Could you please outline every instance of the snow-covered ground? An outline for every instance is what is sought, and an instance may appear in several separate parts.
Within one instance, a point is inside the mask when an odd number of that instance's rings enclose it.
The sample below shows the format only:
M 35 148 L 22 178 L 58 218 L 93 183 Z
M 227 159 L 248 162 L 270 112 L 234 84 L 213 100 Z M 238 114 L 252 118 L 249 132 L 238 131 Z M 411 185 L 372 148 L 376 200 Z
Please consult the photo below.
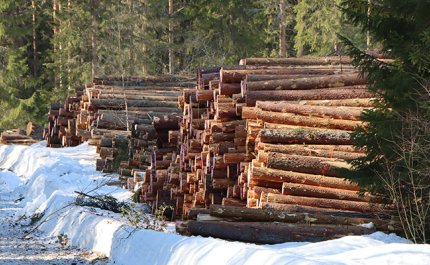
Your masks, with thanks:
M 393 234 L 388 235 L 380 232 L 365 236 L 353 236 L 317 243 L 303 243 L 296 242 L 274 245 L 258 245 L 233 242 L 210 238 L 194 237 L 184 237 L 176 234 L 135 228 L 127 225 L 120 215 L 101 210 L 73 205 L 77 191 L 89 193 L 109 194 L 121 200 L 125 200 L 132 196 L 130 192 L 106 185 L 109 177 L 95 171 L 96 149 L 85 144 L 77 147 L 61 149 L 46 149 L 43 142 L 30 147 L 18 146 L 0 146 L 0 264 L 79 264 L 88 262 L 88 256 L 96 254 L 109 257 L 109 264 L 206 264 L 345 264 L 430 264 L 430 245 L 417 245 Z M 43 214 L 41 219 L 31 226 L 20 226 L 24 223 L 29 223 L 36 213 Z M 58 235 L 63 235 L 68 244 L 64 247 L 55 242 Z M 49 260 L 54 256 L 58 256 L 59 260 L 55 262 Z M 30 250 L 24 251 L 27 246 Z

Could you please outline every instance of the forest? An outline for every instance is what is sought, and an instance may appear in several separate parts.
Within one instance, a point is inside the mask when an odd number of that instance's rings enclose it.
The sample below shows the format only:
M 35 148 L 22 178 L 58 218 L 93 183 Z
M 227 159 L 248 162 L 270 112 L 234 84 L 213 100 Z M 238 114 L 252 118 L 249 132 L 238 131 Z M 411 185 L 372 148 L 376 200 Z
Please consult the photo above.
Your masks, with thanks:
M 191 186 L 189 190 L 166 195 L 206 205 L 205 196 L 209 194 L 215 203 L 214 182 L 225 193 L 255 202 L 270 198 L 257 191 L 259 177 L 263 189 L 275 178 L 273 203 L 299 204 L 307 201 L 288 197 L 299 188 L 310 190 L 284 181 L 285 172 L 297 170 L 300 177 L 317 175 L 354 180 L 353 193 L 334 191 L 332 185 L 323 190 L 316 188 L 311 193 L 326 196 L 329 190 L 338 198 L 353 197 L 353 211 L 368 198 L 356 197 L 358 191 L 380 196 L 378 203 L 382 203 L 399 218 L 404 236 L 415 242 L 429 242 L 430 184 L 430 54 L 430 4 L 427 0 L 195 0 L 31 0 L 0 0 L 0 131 L 23 126 L 29 121 L 45 125 L 49 107 L 48 139 L 56 137 L 52 147 L 68 146 L 67 133 L 77 136 L 79 125 L 85 128 L 88 138 L 79 135 L 76 145 L 92 137 L 102 157 L 101 170 L 119 154 L 113 135 L 104 138 L 102 113 L 94 115 L 100 108 L 105 114 L 114 113 L 127 118 L 121 133 L 126 135 L 124 146 L 136 148 L 117 161 L 127 179 L 133 179 L 135 171 L 150 168 L 148 179 L 157 179 L 157 169 L 163 171 L 149 199 L 156 202 L 157 189 Z M 139 92 L 125 88 L 124 79 L 128 78 L 134 90 L 140 77 L 150 84 L 151 76 L 169 84 L 168 76 L 188 81 L 196 76 L 197 68 L 197 86 L 164 94 L 167 84 L 161 96 L 145 87 Z M 157 109 L 165 119 L 137 118 L 129 129 L 128 98 L 132 103 L 137 92 L 145 99 L 157 100 Z M 117 96 L 108 94 L 106 98 L 121 98 L 115 106 L 99 93 L 83 98 L 84 84 L 91 83 L 94 89 L 102 89 L 108 83 L 117 87 Z M 335 160 L 332 151 L 302 149 L 304 144 L 348 145 L 336 151 L 343 166 L 329 164 Z M 161 149 L 168 144 L 176 151 L 167 154 L 152 152 L 148 160 L 145 148 L 157 145 Z M 168 169 L 178 169 L 177 179 L 166 179 Z M 317 101 L 322 99 L 335 100 L 340 106 L 332 102 L 300 103 L 301 100 Z M 160 111 L 172 112 L 173 107 L 179 114 L 173 118 Z M 357 106 L 353 98 L 365 99 L 365 104 Z M 250 179 L 247 174 L 258 179 L 252 183 L 243 184 Z M 271 63 L 276 64 L 271 73 L 266 66 Z M 157 158 L 165 168 L 155 168 Z M 210 181 L 213 187 L 200 193 Z M 119 131 L 112 123 L 104 126 Z M 352 107 L 342 113 L 338 107 Z M 320 201 L 310 199 L 308 207 Z M 307 59 L 319 66 L 313 69 Z M 233 90 L 221 92 L 224 85 Z M 71 99 L 65 104 L 50 104 Z M 80 98 L 74 96 L 78 90 L 82 92 Z M 330 203 L 322 208 L 336 208 Z M 93 129 L 100 126 L 99 135 Z M 78 118 L 73 111 L 82 112 Z M 352 169 L 339 173 L 339 169 Z
M 369 44 L 366 33 L 347 22 L 338 5 L 342 1 L 284 0 L 137 0 L 104 1 L 96 0 L 0 0 L 0 110 L 3 116 L 0 122 L 0 131 L 14 127 L 23 126 L 28 120 L 43 123 L 50 103 L 64 100 L 76 87 L 91 81 L 94 76 L 135 76 L 169 74 L 193 74 L 197 66 L 231 65 L 246 57 L 285 57 L 309 55 L 332 55 L 340 52 L 339 34 L 353 41 L 357 47 L 364 48 Z

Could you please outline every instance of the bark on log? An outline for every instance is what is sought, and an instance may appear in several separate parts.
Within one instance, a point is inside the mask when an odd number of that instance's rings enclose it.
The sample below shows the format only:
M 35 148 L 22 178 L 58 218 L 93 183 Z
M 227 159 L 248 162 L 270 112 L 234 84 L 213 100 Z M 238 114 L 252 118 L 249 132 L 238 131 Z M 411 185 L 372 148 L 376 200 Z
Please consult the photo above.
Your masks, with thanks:
M 334 119 L 324 118 L 309 116 L 304 116 L 288 113 L 284 113 L 265 111 L 257 111 L 257 118 L 265 122 L 269 122 L 274 123 L 290 125 L 300 125 L 308 127 L 314 127 L 344 130 L 348 130 L 351 131 L 362 125 L 362 121 L 350 120 Z
M 304 105 L 286 102 L 266 102 L 257 102 L 256 107 L 257 107 L 265 111 L 291 113 L 314 116 L 323 117 L 329 117 L 337 119 L 352 120 L 359 120 L 360 116 L 364 109 L 362 108 L 338 107 L 340 106 L 333 107 L 319 106 L 314 106 Z
M 334 74 L 340 70 L 335 67 L 319 67 L 298 68 L 279 68 L 257 69 L 244 69 L 230 70 L 222 68 L 220 71 L 220 83 L 240 83 L 247 75 L 252 74 L 275 74 L 273 75 L 279 74 L 283 75 L 312 74 Z
M 298 183 L 310 185 L 319 186 L 342 189 L 350 190 L 355 192 L 359 191 L 359 187 L 354 183 L 348 180 L 340 178 L 333 177 L 329 177 L 321 175 L 309 174 L 289 171 L 260 167 L 252 166 L 249 176 L 250 179 L 270 181 L 282 183 L 287 182 Z
M 318 146 L 312 145 L 313 146 L 301 145 L 285 145 L 263 144 L 259 150 L 259 156 L 261 151 L 268 152 L 274 152 L 287 154 L 307 156 L 334 158 L 348 160 L 352 159 L 356 159 L 364 156 L 365 154 L 360 152 L 354 151 L 335 151 L 337 146 L 334 145 L 325 149 L 318 148 Z
M 276 66 L 274 65 L 282 66 L 301 65 L 299 66 L 312 65 L 330 65 L 347 64 L 351 64 L 351 59 L 348 57 L 344 57 L 332 56 L 330 57 L 325 57 L 303 58 L 245 58 L 240 61 L 240 65 L 265 65 Z
M 245 97 L 246 102 L 247 106 L 255 106 L 257 100 L 264 101 L 287 101 L 310 100 L 333 100 L 359 98 L 370 98 L 373 96 L 365 87 L 361 88 L 353 88 L 342 87 L 338 88 L 321 89 L 301 90 L 297 90 L 293 91 L 289 90 L 278 90 L 256 91 L 247 91 Z
M 343 145 L 350 145 L 351 143 L 350 135 L 348 132 L 329 130 L 324 131 L 308 129 L 294 130 L 287 129 L 285 130 L 262 129 L 259 134 L 261 142 L 266 143 L 273 143 L 296 144 L 320 144 Z
M 273 222 L 296 223 L 319 224 L 351 225 L 366 224 L 372 222 L 378 230 L 388 231 L 392 231 L 393 229 L 394 222 L 390 220 L 383 220 L 375 218 L 362 217 L 336 216 L 329 212 L 310 213 L 292 212 L 266 208 L 247 208 L 231 206 L 211 205 L 208 211 L 209 211 L 210 215 L 235 221 L 250 222 Z
M 359 77 L 358 74 L 344 74 L 340 75 L 332 75 L 313 77 L 309 77 L 293 79 L 266 80 L 264 81 L 247 81 L 244 87 L 246 91 L 255 91 L 278 90 L 301 90 L 323 88 L 342 87 L 349 86 L 353 86 L 364 85 L 366 81 L 365 79 Z
M 381 205 L 377 204 L 371 204 L 367 202 L 362 202 L 342 200 L 308 197 L 285 195 L 273 194 L 269 193 L 267 196 L 267 202 L 272 202 L 276 203 L 289 204 L 303 206 L 307 206 L 323 208 L 338 209 L 340 210 L 362 212 L 364 213 L 371 212 L 383 212 L 385 208 Z
M 99 109 L 125 109 L 125 100 L 121 99 L 91 99 L 91 104 L 94 108 Z M 178 105 L 177 102 L 168 102 L 148 100 L 127 100 L 127 106 L 130 107 L 168 107 L 177 108 Z
M 370 108 L 374 106 L 373 101 L 375 99 L 369 98 L 352 98 L 348 99 L 342 99 L 320 100 L 304 100 L 292 102 L 290 103 L 294 103 L 302 105 L 317 106 L 323 106 L 344 107 L 349 107 L 366 108 Z
M 270 152 L 267 156 L 267 167 L 270 168 L 303 173 L 312 174 L 316 174 L 326 176 L 339 177 L 343 177 L 341 170 L 350 168 L 349 164 L 343 161 L 326 158 L 312 157 L 306 156 L 292 155 Z
M 355 201 L 370 202 L 372 198 L 366 193 L 362 196 L 356 191 L 351 191 L 342 189 L 334 188 L 323 187 L 310 185 L 295 183 L 290 183 L 284 182 L 282 188 L 282 195 L 289 195 L 309 197 L 326 198 L 331 199 L 346 200 Z
M 301 74 L 291 75 L 281 75 L 275 74 L 271 75 L 257 74 L 253 74 L 247 75 L 244 81 L 246 82 L 251 81 L 266 81 L 271 80 L 290 79 L 304 78 L 311 77 L 315 77 L 327 75 L 336 74 L 338 73 L 334 73 L 328 72 L 329 73 L 313 74 L 315 75 L 309 74 L 305 74 L 299 75 Z M 344 72 L 347 73 L 349 72 Z
M 208 237 L 212 237 L 245 242 L 267 244 L 277 244 L 287 242 L 297 242 L 299 241 L 314 242 L 337 238 L 346 235 L 359 235 L 372 233 L 375 230 L 357 226 L 341 226 L 319 225 L 309 225 L 274 223 L 265 223 L 261 222 L 257 223 L 245 222 L 219 222 L 215 221 L 211 222 L 188 221 L 188 231 L 193 235 L 198 235 Z

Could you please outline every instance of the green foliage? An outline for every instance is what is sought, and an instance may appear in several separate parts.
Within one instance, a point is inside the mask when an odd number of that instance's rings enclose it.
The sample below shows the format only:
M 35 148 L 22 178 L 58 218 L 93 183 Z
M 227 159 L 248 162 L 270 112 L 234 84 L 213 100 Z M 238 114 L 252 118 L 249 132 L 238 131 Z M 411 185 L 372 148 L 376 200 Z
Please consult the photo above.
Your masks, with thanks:
M 368 77 L 370 90 L 381 96 L 375 103 L 375 108 L 362 116 L 368 125 L 352 135 L 356 145 L 368 151 L 366 157 L 353 161 L 353 165 L 356 170 L 353 174 L 354 179 L 362 186 L 381 193 L 395 203 L 407 237 L 416 242 L 428 242 L 430 235 L 430 216 L 428 212 L 430 201 L 430 164 L 428 156 L 430 152 L 430 104 L 430 63 L 429 48 L 430 22 L 428 18 L 430 3 L 426 1 L 372 0 L 370 17 L 367 16 L 368 1 L 354 1 L 350 0 L 342 2 L 342 8 L 349 19 L 364 31 L 369 29 L 373 40 L 380 44 L 383 51 L 389 52 L 395 61 L 389 64 L 385 64 L 365 54 L 358 49 L 348 39 L 342 38 L 350 54 L 363 73 Z
M 347 23 L 347 19 L 343 16 L 341 10 L 337 7 L 341 0 L 323 0 L 319 1 L 309 0 L 302 0 L 295 6 L 296 18 L 296 26 L 297 34 L 295 38 L 295 46 L 298 56 L 309 54 L 322 55 L 327 55 L 332 53 L 335 51 L 334 47 L 339 41 L 337 37 L 337 33 L 353 39 L 359 44 L 360 48 L 364 47 L 365 39 L 365 35 L 360 32 L 357 28 L 352 26 Z
M 111 211 L 117 213 L 121 213 L 125 209 L 129 209 L 130 207 L 127 203 L 118 201 L 117 199 L 110 195 L 94 195 L 94 196 L 78 192 L 78 196 L 76 197 L 75 204 L 80 206 L 84 206 L 98 208 L 104 210 Z

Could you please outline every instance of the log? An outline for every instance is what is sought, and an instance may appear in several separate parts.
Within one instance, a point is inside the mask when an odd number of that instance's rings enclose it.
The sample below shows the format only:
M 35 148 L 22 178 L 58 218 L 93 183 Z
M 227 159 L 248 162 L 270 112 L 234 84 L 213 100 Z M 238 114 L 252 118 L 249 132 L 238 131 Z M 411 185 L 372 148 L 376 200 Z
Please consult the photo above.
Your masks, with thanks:
M 260 150 L 277 152 L 282 153 L 289 153 L 292 147 L 293 148 L 302 148 L 313 150 L 317 150 L 335 152 L 354 153 L 361 154 L 365 154 L 365 151 L 357 149 L 355 146 L 351 145 L 328 145 L 318 144 L 296 145 L 288 144 L 290 145 L 265 143 L 259 142 L 256 149 Z
M 269 102 L 259 101 L 258 101 L 255 106 L 265 111 L 295 113 L 293 114 L 307 115 L 321 117 L 329 117 L 337 119 L 352 120 L 359 120 L 360 117 L 364 109 L 362 108 L 339 107 L 339 106 L 334 107 L 318 106 L 312 106 L 286 102 Z
M 318 145 L 310 145 L 312 146 L 304 145 L 281 145 L 269 144 L 265 144 L 259 147 L 259 156 L 261 152 L 274 152 L 288 154 L 307 156 L 334 158 L 346 160 L 356 159 L 364 156 L 366 154 L 355 150 L 351 151 L 335 151 L 337 146 L 334 145 L 325 149 L 318 148 Z
M 294 130 L 288 129 L 279 130 L 275 129 L 262 129 L 259 134 L 261 142 L 266 143 L 272 143 L 295 144 L 320 144 L 343 145 L 351 145 L 350 133 L 342 131 L 326 130 L 301 129 Z
M 300 241 L 315 242 L 336 238 L 347 235 L 359 235 L 372 233 L 375 230 L 357 226 L 341 226 L 319 225 L 310 225 L 258 222 L 259 223 L 245 222 L 226 222 L 208 221 L 204 222 L 194 221 L 188 221 L 188 231 L 193 235 L 198 235 L 206 237 L 212 237 L 230 240 L 254 243 L 269 244 L 277 244 L 287 242 L 296 242 Z
M 284 182 L 282 188 L 282 195 L 289 195 L 309 197 L 326 198 L 331 199 L 346 200 L 355 201 L 370 202 L 373 198 L 367 193 L 361 195 L 356 191 L 345 190 L 343 189 L 323 187 L 303 184 L 295 183 L 290 183 Z
M 312 65 L 330 65 L 347 64 L 351 64 L 351 59 L 348 57 L 330 56 L 332 57 L 313 57 L 315 58 L 310 57 L 294 58 L 295 57 L 289 58 L 246 58 L 240 60 L 240 65 L 257 65 L 284 66 L 301 65 L 299 66 Z
M 325 76 L 309 77 L 293 79 L 280 79 L 276 80 L 254 81 L 247 81 L 245 85 L 246 91 L 254 91 L 277 90 L 300 90 L 311 89 L 324 88 L 339 87 L 352 86 L 365 85 L 366 80 L 355 73 L 353 74 L 329 75 Z
M 246 154 L 242 153 L 227 153 L 223 155 L 223 162 L 226 164 L 237 164 L 246 160 Z
M 288 113 L 284 113 L 265 111 L 257 111 L 257 118 L 265 122 L 276 123 L 280 124 L 293 125 L 301 125 L 301 126 L 325 128 L 343 130 L 347 130 L 351 131 L 362 125 L 362 121 L 352 120 L 332 119 L 324 118 L 309 116 L 304 116 Z
M 280 75 L 272 74 L 274 75 L 255 74 L 247 75 L 245 79 L 244 78 L 244 82 L 253 81 L 265 81 L 272 80 L 289 79 L 293 79 L 311 77 L 316 77 L 320 76 L 333 74 L 337 74 L 336 72 L 334 73 L 326 73 L 311 75 L 312 74 L 307 74 L 299 75 L 301 74 L 295 75 Z M 340 70 L 339 73 L 341 72 Z
M 302 100 L 293 102 L 291 103 L 296 103 L 301 105 L 320 106 L 334 106 L 341 107 L 339 106 L 347 107 L 368 108 L 374 107 L 373 102 L 374 99 L 370 98 L 351 98 L 349 99 L 342 99 L 320 100 Z
M 257 100 L 264 101 L 288 101 L 311 100 L 337 100 L 341 99 L 362 98 L 370 98 L 374 95 L 370 92 L 364 86 L 361 88 L 357 88 L 355 87 L 351 88 L 345 87 L 322 89 L 298 90 L 290 91 L 292 90 L 278 90 L 256 91 L 247 91 L 245 95 L 245 101 L 247 106 L 255 106 Z
M 360 191 L 358 185 L 351 181 L 340 178 L 333 177 L 329 177 L 321 175 L 310 174 L 288 171 L 267 168 L 261 167 L 252 166 L 250 170 L 249 176 L 250 180 L 259 180 L 277 182 L 281 183 L 288 182 L 304 184 L 318 186 L 326 187 L 349 190 L 356 192 Z
M 91 99 L 91 106 L 95 108 L 96 109 L 118 109 L 122 110 L 125 109 L 125 102 L 127 102 L 127 106 L 130 107 L 170 107 L 174 108 L 178 107 L 177 102 L 153 101 L 154 100 L 134 100 L 114 99 Z
M 322 208 L 338 209 L 340 210 L 361 212 L 365 213 L 370 212 L 383 212 L 385 208 L 381 205 L 377 204 L 371 204 L 367 202 L 362 202 L 342 200 L 331 199 L 310 197 L 297 196 L 287 195 L 282 195 L 269 193 L 267 196 L 267 202 L 296 205 L 303 206 L 308 206 Z
M 220 83 L 220 95 L 226 95 L 231 96 L 234 94 L 242 93 L 241 92 L 241 84 L 239 83 Z
M 279 153 L 269 152 L 267 156 L 267 161 L 265 161 L 268 168 L 278 169 L 282 170 L 298 172 L 302 173 L 313 174 L 336 177 L 343 177 L 342 173 L 342 169 L 349 169 L 350 165 L 342 160 L 338 160 L 326 158 L 303 156 L 295 155 L 291 155 Z
M 391 219 L 380 220 L 382 219 L 354 216 L 337 216 L 336 213 L 324 212 L 307 213 L 295 212 L 291 212 L 267 208 L 248 208 L 231 206 L 211 205 L 208 211 L 209 211 L 210 215 L 234 221 L 249 222 L 272 222 L 295 223 L 318 224 L 352 225 L 366 224 L 372 222 L 378 230 L 388 231 L 392 231 L 394 223 Z
M 340 70 L 335 68 L 331 69 L 326 67 L 310 67 L 308 68 L 272 68 L 260 69 L 235 69 L 231 70 L 222 68 L 220 71 L 220 83 L 240 83 L 247 75 L 252 74 L 270 74 L 277 75 L 275 74 L 286 75 L 295 75 L 299 74 L 303 75 L 310 74 L 334 74 Z

